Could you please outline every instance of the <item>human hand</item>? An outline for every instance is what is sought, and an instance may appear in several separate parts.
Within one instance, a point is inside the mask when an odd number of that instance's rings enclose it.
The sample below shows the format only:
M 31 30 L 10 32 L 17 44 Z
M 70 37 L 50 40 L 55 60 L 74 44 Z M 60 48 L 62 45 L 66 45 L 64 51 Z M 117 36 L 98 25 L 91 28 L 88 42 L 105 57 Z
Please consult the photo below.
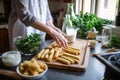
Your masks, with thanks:
M 59 33 L 63 35 L 65 38 L 66 36 L 66 34 L 64 33 L 57 27 L 53 24 L 52 20 L 48 19 L 50 20 L 47 20 L 47 25 L 51 27 Z
M 52 38 L 56 40 L 56 41 L 61 47 L 66 48 L 68 46 L 67 41 L 67 40 L 64 33 L 59 29 L 54 27 L 55 26 L 45 25 L 40 22 L 34 22 L 36 23 L 32 24 L 33 27 L 39 30 L 41 30 L 49 34 Z
M 60 28 L 55 27 L 55 29 L 58 33 L 62 34 L 66 39 L 66 34 L 59 29 Z
M 59 30 L 52 29 L 51 33 L 50 34 L 52 38 L 56 40 L 56 41 L 61 47 L 66 48 L 68 46 L 67 39 L 66 39 L 64 34 L 63 33 L 63 32 L 58 29 Z

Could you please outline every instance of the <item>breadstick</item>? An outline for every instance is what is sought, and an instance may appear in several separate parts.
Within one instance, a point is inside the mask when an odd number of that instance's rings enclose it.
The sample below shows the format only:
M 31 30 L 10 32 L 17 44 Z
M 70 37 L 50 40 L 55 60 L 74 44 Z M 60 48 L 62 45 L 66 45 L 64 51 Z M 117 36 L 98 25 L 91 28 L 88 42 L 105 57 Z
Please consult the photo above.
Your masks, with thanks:
M 42 68 L 38 68 L 37 70 L 39 74 L 40 73 L 44 71 Z
M 72 63 L 76 62 L 75 61 L 69 57 L 67 56 L 63 56 L 65 55 L 61 56 L 61 58 L 63 58 L 71 62 Z
M 60 57 L 64 54 L 59 54 L 58 58 L 59 57 Z
M 62 48 L 60 48 L 62 47 L 58 48 L 60 53 L 62 52 Z
M 20 70 L 23 71 L 24 71 L 24 66 L 22 62 L 20 65 Z
M 31 67 L 35 68 L 33 69 L 38 69 L 39 67 L 38 62 L 34 59 L 32 59 L 29 64 L 31 63 Z
M 80 57 L 75 55 L 64 52 L 63 55 L 72 57 L 78 60 L 80 60 Z
M 46 68 L 46 67 L 43 63 L 39 62 L 38 63 L 41 69 L 42 68 L 44 71 Z
M 79 53 L 78 51 L 68 48 L 67 49 L 66 47 L 65 52 L 70 53 L 76 55 L 80 54 Z
M 29 74 L 28 70 L 27 69 L 23 72 L 23 76 L 24 75 L 28 76 Z
M 47 60 L 48 61 L 50 62 L 53 58 L 54 52 L 54 48 L 52 48 L 51 52 L 50 50 L 50 55 Z
M 50 54 L 46 54 L 44 58 L 47 59 L 48 59 L 49 55 Z
M 41 56 L 41 59 L 44 59 L 45 55 L 48 54 L 49 50 L 50 49 L 46 49 Z
M 73 46 L 69 46 L 67 47 L 75 50 L 80 51 L 80 49 L 72 47 Z
M 56 43 L 55 43 L 51 46 L 54 47 L 58 47 L 60 46 Z
M 59 55 L 60 52 L 58 51 L 57 50 L 54 54 L 54 59 L 57 59 Z
M 54 50 L 55 52 L 58 51 L 58 47 L 55 47 Z
M 38 53 L 37 57 L 39 60 L 41 56 L 45 50 L 46 49 L 44 49 L 39 52 L 41 53 Z
M 32 75 L 38 74 L 36 73 L 37 71 L 32 70 L 31 67 L 27 67 L 27 68 L 30 72 Z
M 49 53 L 50 54 L 54 53 L 55 49 L 53 48 L 52 48 Z
M 72 57 L 71 59 L 74 60 L 76 64 L 78 64 L 80 60 L 78 60 Z
M 65 49 L 67 49 L 73 51 L 71 52 L 76 52 L 76 55 L 79 55 L 80 54 L 80 50 L 77 50 L 77 48 L 69 47 Z
M 70 61 L 67 60 L 63 58 L 58 57 L 57 60 L 58 61 L 66 64 L 69 65 L 71 64 Z
M 23 65 L 24 63 L 24 68 L 27 68 L 28 72 L 29 70 L 32 75 L 34 74 L 33 70 L 34 72 L 35 67 L 34 67 L 30 64 L 32 63 L 28 61 L 24 61 Z

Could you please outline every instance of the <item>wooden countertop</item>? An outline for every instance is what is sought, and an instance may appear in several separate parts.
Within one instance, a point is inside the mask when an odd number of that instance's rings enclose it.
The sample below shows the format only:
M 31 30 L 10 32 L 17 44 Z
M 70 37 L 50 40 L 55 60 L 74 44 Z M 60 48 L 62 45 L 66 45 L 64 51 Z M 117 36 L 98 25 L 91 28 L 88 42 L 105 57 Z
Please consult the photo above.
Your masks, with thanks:
M 95 49 L 91 49 L 90 52 L 88 66 L 85 72 L 76 72 L 72 71 L 64 70 L 49 68 L 47 72 L 40 80 L 101 80 L 103 78 L 105 70 L 105 66 L 98 60 L 94 57 L 93 58 L 92 54 L 95 53 Z M 0 60 L 0 69 L 6 69 L 4 70 L 8 69 L 7 70 L 15 71 L 16 69 L 16 67 L 11 68 L 9 67 L 5 67 Z M 49 41 L 44 42 L 41 47 L 41 49 L 45 48 L 46 47 L 54 41 L 52 40 L 47 40 Z M 33 56 L 34 57 L 34 55 L 32 56 L 22 56 L 22 61 L 26 60 L 30 60 Z M 1 76 L 0 79 L 3 79 L 7 77 L 0 75 Z M 96 44 L 98 45 L 99 48 L 100 43 Z M 9 77 L 8 79 L 4 79 L 6 80 L 10 80 Z M 102 48 L 101 50 L 103 50 Z M 97 46 L 96 47 L 97 49 Z

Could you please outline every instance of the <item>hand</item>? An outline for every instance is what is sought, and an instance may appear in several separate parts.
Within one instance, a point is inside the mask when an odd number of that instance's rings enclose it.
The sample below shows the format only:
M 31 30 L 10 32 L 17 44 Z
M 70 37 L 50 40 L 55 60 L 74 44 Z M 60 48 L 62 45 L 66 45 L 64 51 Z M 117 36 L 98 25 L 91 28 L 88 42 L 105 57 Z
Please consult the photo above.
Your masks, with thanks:
M 48 19 L 50 20 L 47 20 L 47 25 L 51 27 L 59 33 L 62 34 L 65 38 L 66 36 L 66 34 L 65 34 L 58 28 L 54 25 L 52 20 Z
M 59 28 L 55 27 L 54 28 L 55 30 L 61 34 L 66 38 L 66 34 L 62 32 Z
M 45 25 L 42 23 L 38 21 L 37 21 L 31 25 L 33 26 L 33 27 L 39 30 L 41 30 L 49 34 L 52 38 L 56 40 L 56 41 L 61 47 L 66 48 L 68 46 L 67 41 L 67 40 L 61 30 L 60 30 L 56 28 Z
M 49 34 L 53 37 L 52 38 L 56 40 L 56 41 L 61 47 L 66 48 L 68 46 L 67 41 L 67 40 L 63 34 L 63 32 L 58 29 L 59 30 L 52 29 L 51 33 Z

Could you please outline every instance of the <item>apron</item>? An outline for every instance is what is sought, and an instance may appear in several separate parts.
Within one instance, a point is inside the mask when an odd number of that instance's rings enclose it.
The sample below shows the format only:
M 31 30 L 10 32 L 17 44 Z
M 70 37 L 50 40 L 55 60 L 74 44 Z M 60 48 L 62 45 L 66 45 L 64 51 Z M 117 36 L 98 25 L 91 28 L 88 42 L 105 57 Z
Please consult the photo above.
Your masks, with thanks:
M 41 35 L 42 41 L 45 41 L 45 37 L 46 33 L 42 31 L 38 30 L 37 30 L 34 28 L 30 26 L 26 26 L 21 22 L 19 18 L 18 18 L 16 13 L 13 13 L 16 11 L 12 11 L 14 12 L 11 12 L 9 19 L 8 28 L 9 37 L 10 47 L 11 50 L 15 49 L 15 46 L 14 41 L 15 37 L 29 35 L 32 33 L 37 33 Z M 45 0 L 29 0 L 28 3 L 29 1 L 28 7 L 29 5 L 29 11 L 34 14 L 35 17 L 39 19 L 38 20 L 45 24 L 46 24 L 46 20 L 47 10 L 46 11 L 47 8 L 46 3 L 47 5 L 47 1 Z M 14 3 L 10 4 L 13 6 L 11 7 L 14 7 Z

